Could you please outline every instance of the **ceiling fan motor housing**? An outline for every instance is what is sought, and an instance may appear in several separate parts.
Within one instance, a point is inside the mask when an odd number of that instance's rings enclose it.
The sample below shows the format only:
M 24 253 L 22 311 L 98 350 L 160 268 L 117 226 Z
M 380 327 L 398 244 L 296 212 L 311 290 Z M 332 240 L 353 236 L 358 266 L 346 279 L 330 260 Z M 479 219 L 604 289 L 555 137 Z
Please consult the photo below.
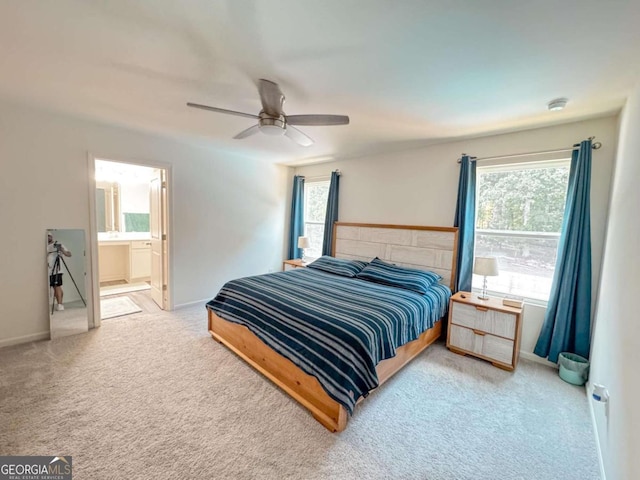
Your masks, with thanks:
M 262 132 L 268 135 L 284 135 L 286 128 L 286 122 L 284 114 L 277 117 L 270 115 L 263 111 L 261 111 L 259 115 L 259 127 Z

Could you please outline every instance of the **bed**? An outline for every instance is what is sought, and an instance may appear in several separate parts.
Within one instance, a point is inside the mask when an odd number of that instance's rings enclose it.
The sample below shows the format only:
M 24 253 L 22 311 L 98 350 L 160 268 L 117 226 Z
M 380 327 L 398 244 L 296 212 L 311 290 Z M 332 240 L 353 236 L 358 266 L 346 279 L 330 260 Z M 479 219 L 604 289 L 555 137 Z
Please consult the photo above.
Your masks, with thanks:
M 209 330 L 213 338 L 226 346 L 275 383 L 310 411 L 319 422 L 331 431 L 343 431 L 355 405 L 439 337 L 441 330 L 441 318 L 445 315 L 454 275 L 457 232 L 456 228 L 339 223 L 334 228 L 333 256 L 345 263 L 369 262 L 374 258 L 401 266 L 434 272 L 443 278 L 421 293 L 369 281 L 364 277 L 336 275 L 331 271 L 311 267 L 292 271 L 244 278 L 228 282 L 214 299 L 207 304 Z

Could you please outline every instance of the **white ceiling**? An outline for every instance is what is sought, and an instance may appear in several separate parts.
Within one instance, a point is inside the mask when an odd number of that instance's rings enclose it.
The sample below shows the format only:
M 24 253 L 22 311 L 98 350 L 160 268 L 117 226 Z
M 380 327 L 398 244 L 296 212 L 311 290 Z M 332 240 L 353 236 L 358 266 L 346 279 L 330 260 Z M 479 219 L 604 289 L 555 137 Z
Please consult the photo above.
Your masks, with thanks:
M 631 88 L 640 81 L 640 2 L 636 0 L 474 0 L 218 0 L 0 0 L 0 96 L 134 128 L 197 138 L 223 150 L 282 163 L 364 154 L 374 151 L 405 148 L 451 139 L 563 122 L 618 111 Z M 261 109 L 254 81 L 262 77 L 279 83 L 287 98 L 284 110 L 289 114 L 320 113 L 349 114 L 350 126 L 300 127 L 317 141 L 312 147 L 300 147 L 283 137 L 254 136 L 244 140 L 231 140 L 234 134 L 252 125 L 252 120 L 186 108 L 187 100 L 255 114 Z M 547 112 L 545 103 L 563 95 L 571 100 L 563 112 Z

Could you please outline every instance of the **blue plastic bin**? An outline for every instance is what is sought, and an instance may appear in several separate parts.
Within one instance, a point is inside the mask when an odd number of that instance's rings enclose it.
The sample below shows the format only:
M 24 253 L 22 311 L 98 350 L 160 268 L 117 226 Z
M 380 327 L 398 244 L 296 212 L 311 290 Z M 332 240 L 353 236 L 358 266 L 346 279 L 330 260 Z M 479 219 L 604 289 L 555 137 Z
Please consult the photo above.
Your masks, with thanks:
M 587 359 L 579 355 L 567 352 L 559 353 L 559 376 L 565 381 L 574 385 L 584 385 L 588 378 L 589 368 L 590 365 Z

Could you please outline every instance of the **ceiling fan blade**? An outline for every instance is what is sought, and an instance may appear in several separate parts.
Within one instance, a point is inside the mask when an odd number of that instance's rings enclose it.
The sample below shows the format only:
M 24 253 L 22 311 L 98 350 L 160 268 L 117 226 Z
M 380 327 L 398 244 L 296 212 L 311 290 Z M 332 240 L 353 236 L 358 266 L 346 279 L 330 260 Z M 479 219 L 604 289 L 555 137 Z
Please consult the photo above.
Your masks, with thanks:
M 345 125 L 349 124 L 350 120 L 348 116 L 342 115 L 308 114 L 310 115 L 296 115 L 286 116 L 287 125 L 325 126 L 336 125 Z
M 298 144 L 302 146 L 310 146 L 315 142 L 311 138 L 301 131 L 291 126 L 286 127 L 285 135 Z
M 239 116 L 256 119 L 259 119 L 259 116 L 242 112 L 235 111 L 204 105 L 193 103 L 187 102 L 187 106 L 206 110 L 221 113 L 229 114 Z
M 276 83 L 263 79 L 259 79 L 258 88 L 263 108 L 266 113 L 272 116 L 277 117 L 283 114 L 283 105 L 285 98 L 279 87 Z
M 247 137 L 253 135 L 259 131 L 259 125 L 255 125 L 251 127 L 242 131 L 233 137 L 235 139 L 242 139 Z

